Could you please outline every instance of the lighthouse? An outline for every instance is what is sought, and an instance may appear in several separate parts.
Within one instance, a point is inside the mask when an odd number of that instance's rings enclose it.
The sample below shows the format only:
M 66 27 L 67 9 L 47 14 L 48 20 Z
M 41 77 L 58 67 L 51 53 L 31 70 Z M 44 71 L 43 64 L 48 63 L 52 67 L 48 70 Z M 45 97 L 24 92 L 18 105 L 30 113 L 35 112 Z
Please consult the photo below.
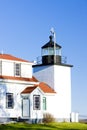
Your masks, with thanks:
M 58 43 L 57 45 L 54 35 L 54 33 L 50 33 L 52 34 L 49 37 L 49 41 L 41 47 L 41 56 L 42 60 L 40 64 L 37 64 L 33 65 L 33 73 L 36 78 L 41 82 L 44 82 L 48 84 L 56 93 L 54 98 L 53 101 L 50 100 L 52 106 L 49 108 L 49 112 L 59 121 L 64 121 L 62 120 L 70 121 L 71 107 L 71 67 L 72 69 L 73 65 L 68 64 L 67 65 L 66 60 L 62 61 L 62 45 L 61 47 Z

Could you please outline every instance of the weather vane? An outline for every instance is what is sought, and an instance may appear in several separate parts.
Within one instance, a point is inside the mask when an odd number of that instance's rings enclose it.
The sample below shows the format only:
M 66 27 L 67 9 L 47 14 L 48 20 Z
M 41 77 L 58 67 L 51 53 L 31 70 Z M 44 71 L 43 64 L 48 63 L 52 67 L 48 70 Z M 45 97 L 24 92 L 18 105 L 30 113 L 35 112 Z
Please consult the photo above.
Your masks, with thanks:
M 55 37 L 55 32 L 53 26 L 50 31 L 53 36 L 53 37 L 55 41 L 56 35 Z

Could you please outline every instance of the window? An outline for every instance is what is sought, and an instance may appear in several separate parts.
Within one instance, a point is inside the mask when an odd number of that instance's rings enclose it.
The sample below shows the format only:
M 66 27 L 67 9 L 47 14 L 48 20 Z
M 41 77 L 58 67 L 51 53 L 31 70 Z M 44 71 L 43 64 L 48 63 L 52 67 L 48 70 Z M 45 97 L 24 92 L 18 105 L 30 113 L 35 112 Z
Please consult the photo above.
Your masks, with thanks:
M 40 110 L 40 95 L 34 95 L 33 98 L 33 109 L 36 110 Z
M 13 108 L 14 104 L 13 93 L 6 93 L 6 108 Z
M 21 74 L 21 64 L 17 63 L 15 63 L 15 76 L 20 76 Z
M 0 61 L 0 76 L 2 73 L 2 61 Z
M 46 104 L 46 97 L 43 97 L 43 110 L 46 110 L 47 109 Z

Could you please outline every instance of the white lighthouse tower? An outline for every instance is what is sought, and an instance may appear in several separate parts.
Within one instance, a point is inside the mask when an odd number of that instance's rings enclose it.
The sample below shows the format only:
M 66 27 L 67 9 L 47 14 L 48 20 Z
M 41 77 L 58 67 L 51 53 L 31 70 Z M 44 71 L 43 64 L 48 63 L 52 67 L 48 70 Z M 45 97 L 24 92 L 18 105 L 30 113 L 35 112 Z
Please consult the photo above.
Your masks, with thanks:
M 71 69 L 72 65 L 62 62 L 62 58 L 61 51 L 62 47 L 56 43 L 55 42 L 54 36 L 53 34 L 48 38 L 50 38 L 49 42 L 45 44 L 45 45 L 41 47 L 42 55 L 42 62 L 41 64 L 37 64 L 33 66 L 33 71 L 34 75 L 39 81 L 47 83 L 50 87 L 52 87 L 55 91 L 56 92 L 54 101 L 50 101 L 51 106 L 50 109 L 53 109 L 53 113 L 52 113 L 57 120 L 61 121 L 66 120 L 66 121 L 70 121 L 71 107 Z

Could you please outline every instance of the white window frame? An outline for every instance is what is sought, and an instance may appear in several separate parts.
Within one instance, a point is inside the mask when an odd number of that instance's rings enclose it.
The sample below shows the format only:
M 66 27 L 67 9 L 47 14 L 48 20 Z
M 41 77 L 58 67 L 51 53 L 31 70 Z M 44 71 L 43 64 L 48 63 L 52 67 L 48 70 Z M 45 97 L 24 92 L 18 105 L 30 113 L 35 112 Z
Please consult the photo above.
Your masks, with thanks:
M 41 105 L 40 100 L 40 95 L 33 95 L 33 109 L 36 110 L 40 110 L 40 103 Z
M 13 93 L 6 93 L 6 108 L 8 109 L 12 109 L 14 106 L 14 100 Z
M 15 64 L 14 71 L 15 76 L 16 76 L 20 77 L 21 75 L 21 64 L 19 63 L 15 63 L 14 66 Z

